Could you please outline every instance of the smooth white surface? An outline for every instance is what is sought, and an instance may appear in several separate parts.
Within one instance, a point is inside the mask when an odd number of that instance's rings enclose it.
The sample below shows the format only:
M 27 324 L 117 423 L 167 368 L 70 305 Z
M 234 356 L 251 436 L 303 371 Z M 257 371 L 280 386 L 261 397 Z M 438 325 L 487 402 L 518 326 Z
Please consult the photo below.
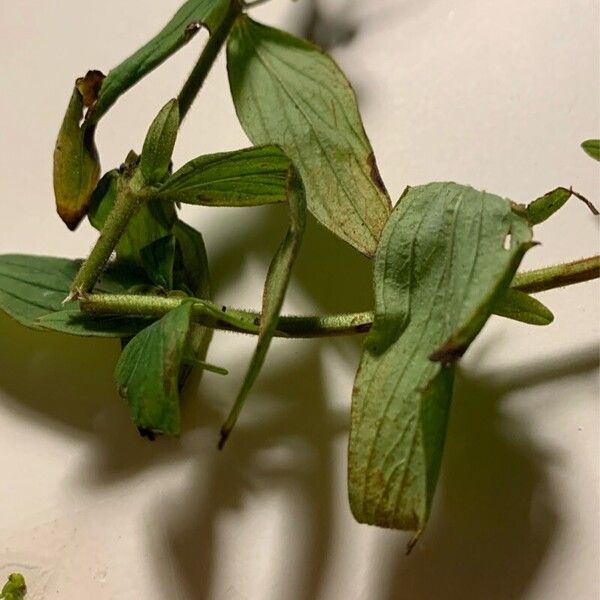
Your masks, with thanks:
M 137 437 L 111 381 L 119 344 L 32 333 L 0 315 L 0 577 L 15 569 L 26 574 L 32 600 L 128 599 L 445 600 L 593 600 L 598 598 L 599 528 L 598 283 L 543 294 L 557 318 L 553 326 L 537 329 L 493 318 L 464 361 L 452 414 L 446 454 L 431 523 L 410 558 L 404 556 L 406 535 L 357 525 L 350 516 L 345 492 L 346 442 L 352 381 L 361 340 L 277 341 L 226 452 L 215 452 L 217 429 L 234 396 L 253 346 L 250 338 L 217 334 L 209 358 L 231 369 L 228 379 L 208 374 L 200 384 L 192 381 L 185 402 L 186 430 L 180 439 L 150 443 Z M 471 184 L 525 202 L 558 185 L 569 185 L 599 201 L 599 169 L 578 147 L 582 140 L 600 134 L 599 5 L 593 0 L 548 3 L 542 0 L 375 0 L 369 3 L 347 2 L 347 20 L 359 26 L 354 42 L 333 52 L 355 84 L 384 180 L 395 199 L 406 185 L 448 179 Z M 95 237 L 87 223 L 70 235 L 54 215 L 50 173 L 53 143 L 75 77 L 94 67 L 106 71 L 148 38 L 175 9 L 176 0 L 0 2 L 0 183 L 0 251 L 84 256 Z M 258 307 L 266 264 L 286 226 L 284 214 L 269 208 L 248 210 L 185 210 L 190 221 L 205 232 L 219 302 Z M 312 222 L 285 309 L 290 312 L 354 310 L 370 307 L 369 265 Z M 200 46 L 200 38 L 124 98 L 101 124 L 97 137 L 105 169 L 120 163 L 129 149 L 139 147 L 147 125 L 160 106 L 176 92 Z M 175 154 L 176 164 L 202 153 L 245 146 L 248 142 L 235 121 L 221 59 L 183 129 Z M 577 258 L 598 252 L 598 222 L 575 200 L 535 233 L 543 245 L 527 255 L 528 267 Z M 279 1 L 254 11 L 271 24 L 298 27 L 304 4 Z M 330 1 L 328 15 L 341 11 L 343 2 Z

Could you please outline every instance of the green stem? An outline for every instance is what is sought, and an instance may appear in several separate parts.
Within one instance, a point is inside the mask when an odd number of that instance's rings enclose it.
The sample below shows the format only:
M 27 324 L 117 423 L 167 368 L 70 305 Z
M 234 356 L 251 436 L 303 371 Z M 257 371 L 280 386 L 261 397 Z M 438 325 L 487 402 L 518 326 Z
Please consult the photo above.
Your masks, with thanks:
M 566 286 L 586 281 L 600 277 L 600 256 L 594 256 L 569 263 L 561 264 L 521 273 L 517 274 L 512 282 L 511 287 L 520 291 L 528 293 L 535 293 Z
M 223 20 L 209 38 L 199 58 L 190 75 L 184 85 L 178 97 L 180 116 L 181 121 L 183 121 L 206 79 L 236 20 L 239 15 L 242 11 L 242 5 L 240 0 L 230 0 L 228 10 Z
M 368 332 L 373 322 L 374 316 L 372 311 L 319 316 L 283 316 L 278 319 L 276 337 L 297 338 L 326 337 Z M 97 316 L 108 315 L 123 315 L 161 317 L 190 298 L 132 295 L 98 295 L 85 296 L 81 301 L 81 309 L 84 313 Z M 512 288 L 527 292 L 537 292 L 590 280 L 600 277 L 600 255 L 583 260 L 517 274 L 513 282 Z M 205 300 L 193 299 L 193 317 L 199 324 L 216 329 L 246 333 L 257 334 L 260 317 L 260 313 L 251 311 L 223 308 Z
M 129 222 L 146 199 L 146 195 L 142 192 L 136 193 L 126 184 L 120 184 L 115 203 L 89 256 L 83 263 L 71 286 L 70 292 L 65 301 L 81 297 L 91 291 L 100 276 L 117 244 L 124 232 Z

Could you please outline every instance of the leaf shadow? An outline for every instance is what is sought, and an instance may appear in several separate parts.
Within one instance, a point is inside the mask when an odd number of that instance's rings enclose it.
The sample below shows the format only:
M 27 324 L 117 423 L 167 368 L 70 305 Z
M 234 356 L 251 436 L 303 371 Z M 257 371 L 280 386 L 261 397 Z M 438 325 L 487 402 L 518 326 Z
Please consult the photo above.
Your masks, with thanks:
M 525 598 L 562 528 L 561 512 L 548 476 L 549 467 L 560 458 L 533 440 L 528 427 L 506 412 L 503 407 L 507 394 L 565 378 L 590 377 L 600 364 L 595 346 L 553 361 L 522 366 L 520 370 L 509 375 L 494 373 L 479 378 L 459 371 L 440 483 L 431 522 L 413 553 L 405 558 L 405 540 L 389 534 L 378 548 L 374 563 L 382 565 L 381 584 L 377 598 L 384 600 L 436 600 L 442 597 L 446 600 Z
M 307 344 L 299 363 L 290 362 L 274 373 L 260 379 L 255 391 L 256 402 L 245 407 L 244 417 L 222 454 L 214 449 L 214 435 L 210 437 L 211 447 L 198 459 L 192 484 L 170 503 L 178 509 L 168 511 L 160 532 L 152 531 L 150 543 L 157 547 L 155 568 L 162 573 L 161 581 L 177 580 L 179 598 L 187 600 L 214 598 L 214 567 L 223 532 L 223 524 L 231 513 L 258 499 L 266 492 L 285 496 L 285 512 L 282 516 L 282 540 L 294 539 L 293 546 L 284 542 L 286 558 L 270 568 L 270 575 L 276 573 L 269 585 L 273 599 L 310 600 L 318 597 L 331 549 L 331 523 L 333 519 L 332 474 L 332 443 L 347 432 L 349 417 L 348 411 L 333 411 L 328 408 L 319 352 Z M 200 402 L 194 419 L 212 432 L 219 426 L 222 416 L 218 410 L 211 409 L 209 402 Z M 235 534 L 227 536 L 227 547 L 243 554 L 251 550 L 246 546 L 237 549 Z M 166 568 L 160 557 L 165 545 L 170 549 L 173 562 Z M 252 551 L 268 555 L 269 549 L 265 545 Z M 257 529 L 252 538 L 258 535 L 259 525 L 253 522 L 249 527 Z M 306 369 L 313 375 L 307 379 Z M 164 593 L 169 593 L 166 583 Z

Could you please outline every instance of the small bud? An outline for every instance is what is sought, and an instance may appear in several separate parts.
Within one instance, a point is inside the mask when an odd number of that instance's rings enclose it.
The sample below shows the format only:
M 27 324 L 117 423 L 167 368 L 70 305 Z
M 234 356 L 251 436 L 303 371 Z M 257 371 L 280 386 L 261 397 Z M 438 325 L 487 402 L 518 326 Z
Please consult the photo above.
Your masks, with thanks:
M 145 181 L 150 184 L 159 183 L 166 179 L 169 173 L 171 159 L 180 123 L 179 107 L 177 99 L 171 99 L 160 111 L 150 126 L 144 143 L 140 161 L 140 168 Z

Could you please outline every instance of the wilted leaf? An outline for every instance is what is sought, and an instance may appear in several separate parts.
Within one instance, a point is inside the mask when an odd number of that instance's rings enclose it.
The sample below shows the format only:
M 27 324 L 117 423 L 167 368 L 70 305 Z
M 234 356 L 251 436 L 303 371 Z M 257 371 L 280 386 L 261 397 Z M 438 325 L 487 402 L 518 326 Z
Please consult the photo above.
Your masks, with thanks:
M 302 182 L 295 168 L 291 166 L 289 170 L 288 181 L 288 199 L 290 226 L 285 237 L 271 262 L 264 287 L 262 309 L 257 345 L 241 388 L 233 407 L 226 421 L 221 430 L 221 438 L 218 446 L 222 448 L 235 424 L 245 401 L 261 369 L 271 342 L 276 330 L 277 323 L 291 274 L 291 270 L 299 250 L 305 228 L 306 212 L 306 202 Z
M 590 139 L 585 141 L 581 145 L 582 149 L 591 157 L 600 162 L 600 140 L 596 139 Z
M 76 335 L 114 335 L 114 321 L 105 332 L 99 330 L 97 322 L 93 328 L 75 326 L 67 327 L 64 311 L 65 307 L 62 303 L 81 264 L 81 260 L 40 256 L 22 255 L 0 255 L 0 309 L 22 324 L 35 329 L 50 328 Z M 112 265 L 104 272 L 95 289 L 99 293 L 124 293 L 134 285 L 148 282 L 143 273 L 137 270 Z M 62 316 L 47 316 L 60 312 Z M 45 323 L 39 321 L 43 318 L 47 319 Z M 92 329 L 96 329 L 96 333 L 91 333 Z
M 522 256 L 531 243 L 531 231 L 525 219 L 512 212 L 510 201 L 454 183 L 435 183 L 408 189 L 398 203 L 384 231 L 375 260 L 374 283 L 376 302 L 374 325 L 366 340 L 354 387 L 349 454 L 349 496 L 352 510 L 358 521 L 386 527 L 421 531 L 427 521 L 440 467 L 452 391 L 455 361 L 460 357 L 488 319 L 494 305 L 506 292 Z
M 290 164 L 289 158 L 277 146 L 264 146 L 229 152 L 203 156 L 190 161 L 170 177 L 160 189 L 159 198 L 175 202 L 219 206 L 252 206 L 287 201 L 286 186 L 287 174 Z
M 110 71 L 104 81 L 95 104 L 88 115 L 87 123 L 92 124 L 97 123 L 106 111 L 115 103 L 118 98 L 141 79 L 187 43 L 200 29 L 203 24 L 211 31 L 219 24 L 225 13 L 229 4 L 229 0 L 188 0 L 177 12 L 165 27 L 146 44 L 118 66 Z
M 514 289 L 508 289 L 505 295 L 500 298 L 493 306 L 493 313 L 503 317 L 533 325 L 547 325 L 553 322 L 554 318 L 553 314 L 543 303 L 527 294 Z
M 151 124 L 145 139 L 140 160 L 140 168 L 146 184 L 156 184 L 165 180 L 169 173 L 171 158 L 177 137 L 180 122 L 178 102 L 174 98 L 164 106 Z
M 310 43 L 278 30 L 258 24 L 243 15 L 237 21 L 230 35 L 227 55 L 230 87 L 240 122 L 254 144 L 278 144 L 296 165 L 305 186 L 308 208 L 324 226 L 368 256 L 375 254 L 380 235 L 391 209 L 389 198 L 379 175 L 371 146 L 366 136 L 351 86 L 339 68 L 332 59 Z
M 91 196 L 98 182 L 100 174 L 100 164 L 94 141 L 94 128 L 80 128 L 84 106 L 84 98 L 76 85 L 74 89 L 56 141 L 53 164 L 53 182 L 57 211 L 59 215 L 69 229 L 74 230 L 86 214 Z M 79 81 L 80 88 L 83 83 Z

